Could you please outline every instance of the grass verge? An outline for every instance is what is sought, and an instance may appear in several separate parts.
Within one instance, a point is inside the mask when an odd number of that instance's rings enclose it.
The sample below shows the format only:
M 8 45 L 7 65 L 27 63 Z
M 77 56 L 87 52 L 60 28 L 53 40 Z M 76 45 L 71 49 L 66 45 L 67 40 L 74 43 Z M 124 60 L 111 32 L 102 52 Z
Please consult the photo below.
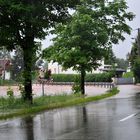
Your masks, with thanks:
M 33 114 L 41 112 L 45 110 L 47 110 L 64 107 L 76 105 L 85 103 L 93 101 L 97 101 L 105 98 L 110 97 L 117 94 L 120 91 L 116 88 L 113 88 L 113 89 L 109 91 L 104 94 L 96 96 L 89 97 L 87 96 L 81 96 L 80 94 L 64 95 L 46 96 L 35 98 L 34 99 L 34 103 L 31 105 L 29 105 L 25 103 L 20 99 L 13 99 L 15 98 L 10 99 L 0 98 L 0 119 L 6 119 L 14 117 L 17 117 L 22 115 L 26 115 Z

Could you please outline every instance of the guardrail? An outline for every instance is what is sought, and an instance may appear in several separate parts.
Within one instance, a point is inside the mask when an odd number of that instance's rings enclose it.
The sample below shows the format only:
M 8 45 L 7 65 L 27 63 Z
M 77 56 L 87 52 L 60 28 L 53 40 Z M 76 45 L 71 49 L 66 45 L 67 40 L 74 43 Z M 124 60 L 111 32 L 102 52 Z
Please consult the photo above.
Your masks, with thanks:
M 73 82 L 53 82 L 53 80 L 40 79 L 36 82 L 39 84 L 43 84 L 44 86 L 44 84 L 49 85 L 72 85 L 75 83 Z M 96 86 L 108 88 L 112 88 L 115 87 L 115 84 L 110 82 L 85 82 L 85 86 L 89 85 L 90 86 Z

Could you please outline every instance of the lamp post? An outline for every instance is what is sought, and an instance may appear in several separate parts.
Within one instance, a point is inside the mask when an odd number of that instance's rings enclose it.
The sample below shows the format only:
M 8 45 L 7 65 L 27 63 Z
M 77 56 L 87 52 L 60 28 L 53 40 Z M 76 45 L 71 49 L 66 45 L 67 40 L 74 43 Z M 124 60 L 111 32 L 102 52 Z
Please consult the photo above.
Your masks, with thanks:
M 3 55 L 4 60 L 3 65 L 3 80 L 5 80 L 5 68 L 6 63 L 5 59 L 6 61 L 5 56 L 6 51 L 4 45 L 3 47 L 3 53 L 4 57 Z
M 138 48 L 138 56 L 140 56 L 140 28 L 138 28 L 138 35 L 136 41 Z

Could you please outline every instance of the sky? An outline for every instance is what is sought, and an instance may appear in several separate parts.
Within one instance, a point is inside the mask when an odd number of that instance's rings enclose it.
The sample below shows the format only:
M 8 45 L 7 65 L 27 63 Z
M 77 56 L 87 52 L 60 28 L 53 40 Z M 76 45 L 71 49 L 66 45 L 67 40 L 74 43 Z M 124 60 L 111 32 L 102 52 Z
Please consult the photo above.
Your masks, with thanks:
M 126 35 L 125 38 L 126 36 L 126 40 L 122 42 L 119 42 L 119 44 L 113 46 L 113 50 L 115 54 L 116 57 L 119 58 L 126 58 L 127 53 L 131 51 L 132 43 L 133 42 L 135 41 L 131 38 L 136 38 L 138 32 L 137 29 L 140 28 L 140 0 L 126 0 L 128 4 L 129 8 L 128 11 L 130 11 L 134 13 L 135 15 L 135 19 L 134 17 L 133 21 L 129 22 L 128 23 L 132 29 L 131 35 Z
M 136 38 L 138 30 L 137 32 L 137 29 L 140 28 L 140 0 L 126 0 L 128 4 L 129 9 L 128 10 L 129 12 L 133 12 L 135 15 L 135 19 L 134 17 L 133 21 L 127 23 L 132 29 L 131 35 L 125 35 L 125 39 L 126 37 L 125 41 L 121 42 L 123 41 L 118 42 L 120 43 L 116 45 L 113 45 L 113 51 L 116 57 L 119 58 L 123 58 L 125 59 L 127 54 L 131 51 L 132 43 L 133 42 L 135 41 L 131 39 L 134 38 Z M 47 36 L 45 40 L 42 42 L 43 46 L 43 48 L 45 48 L 52 44 L 53 43 L 49 40 L 54 36 L 48 35 L 50 36 Z

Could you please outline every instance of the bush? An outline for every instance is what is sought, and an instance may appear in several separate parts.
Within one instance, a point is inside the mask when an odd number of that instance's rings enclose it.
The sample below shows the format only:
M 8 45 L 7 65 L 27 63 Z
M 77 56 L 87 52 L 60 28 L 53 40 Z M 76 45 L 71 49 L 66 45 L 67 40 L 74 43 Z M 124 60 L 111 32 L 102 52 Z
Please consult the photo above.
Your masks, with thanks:
M 52 78 L 54 82 L 74 82 L 75 80 L 75 76 L 79 74 L 52 74 Z
M 0 79 L 0 86 L 2 86 L 9 85 L 7 86 L 12 85 L 16 84 L 17 83 L 13 80 L 6 80 Z
M 85 80 L 87 82 L 111 82 L 112 80 L 111 81 L 112 75 L 113 74 L 107 73 L 103 73 L 99 74 L 87 74 Z
M 100 74 L 86 74 L 85 81 L 88 82 L 111 82 L 112 80 L 111 81 L 112 75 L 111 73 L 102 73 Z M 53 74 L 52 77 L 54 82 L 75 82 L 75 77 L 80 75 L 78 74 Z
M 134 76 L 133 72 L 126 72 L 125 74 L 124 72 L 123 78 L 133 78 Z
M 10 88 L 12 87 L 8 87 L 7 92 L 7 96 L 10 98 L 14 98 L 14 93 L 12 89 Z
M 72 90 L 75 95 L 76 94 L 81 92 L 80 81 L 80 77 L 81 76 L 77 75 L 75 77 L 74 85 L 73 83 Z

